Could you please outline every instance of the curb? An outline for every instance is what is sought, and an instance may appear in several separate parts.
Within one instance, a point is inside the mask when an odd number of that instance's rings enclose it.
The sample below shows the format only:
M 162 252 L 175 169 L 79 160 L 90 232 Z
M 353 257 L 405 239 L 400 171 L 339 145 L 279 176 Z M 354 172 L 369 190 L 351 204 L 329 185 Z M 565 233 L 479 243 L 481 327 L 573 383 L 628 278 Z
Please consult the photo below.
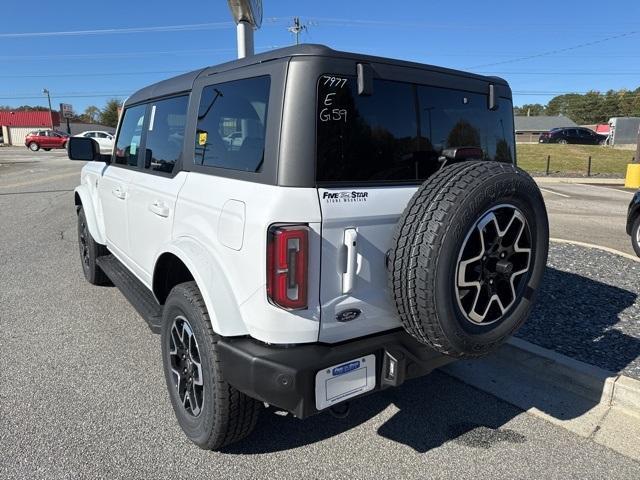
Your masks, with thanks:
M 481 360 L 459 360 L 440 369 L 446 373 L 470 385 L 487 392 L 530 413 L 636 460 L 640 460 L 640 380 L 617 374 L 577 360 L 517 338 L 511 338 L 499 351 Z
M 625 178 L 605 178 L 583 177 L 557 177 L 537 176 L 533 176 L 534 180 L 539 184 L 589 184 L 612 185 L 625 185 Z

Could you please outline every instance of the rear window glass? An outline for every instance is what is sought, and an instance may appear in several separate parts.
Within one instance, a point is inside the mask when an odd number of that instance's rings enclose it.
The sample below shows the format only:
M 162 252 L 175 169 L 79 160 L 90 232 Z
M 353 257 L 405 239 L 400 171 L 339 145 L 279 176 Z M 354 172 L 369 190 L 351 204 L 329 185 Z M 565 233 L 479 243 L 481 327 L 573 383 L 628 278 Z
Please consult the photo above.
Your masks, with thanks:
M 195 146 L 194 163 L 199 165 L 253 172 L 260 171 L 264 158 L 265 136 L 270 80 L 268 75 L 207 86 L 203 90 L 199 107 Z
M 378 79 L 374 80 L 373 95 L 358 95 L 356 77 L 323 75 L 318 81 L 317 128 L 317 155 L 316 176 L 317 182 L 416 182 L 424 180 L 439 168 L 442 149 L 458 147 L 480 147 L 486 160 L 514 161 L 512 104 L 508 99 L 499 98 L 499 109 L 491 112 L 487 107 L 487 95 Z

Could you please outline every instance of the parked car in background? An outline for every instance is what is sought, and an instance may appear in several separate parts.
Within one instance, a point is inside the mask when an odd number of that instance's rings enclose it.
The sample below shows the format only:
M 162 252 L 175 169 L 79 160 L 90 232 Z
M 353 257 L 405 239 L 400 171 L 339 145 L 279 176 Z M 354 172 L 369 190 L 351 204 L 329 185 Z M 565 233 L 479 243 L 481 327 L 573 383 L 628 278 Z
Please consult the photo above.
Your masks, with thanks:
M 640 257 L 640 190 L 634 196 L 629 205 L 628 210 L 626 229 L 627 234 L 630 235 L 632 246 L 636 254 Z
M 106 154 L 112 152 L 114 144 L 114 137 L 111 133 L 104 131 L 86 131 L 81 133 L 73 136 L 80 137 L 93 138 L 98 144 L 100 148 L 101 153 Z
M 230 148 L 231 146 L 235 151 L 242 145 L 243 139 L 243 132 L 237 131 L 230 134 L 221 138 Z
M 603 145 L 607 139 L 607 135 L 601 135 L 587 128 L 574 127 L 572 128 L 556 128 L 541 134 L 539 138 L 539 143 L 575 144 L 599 145 Z
M 41 148 L 47 152 L 53 148 L 66 148 L 69 137 L 70 136 L 64 133 L 51 130 L 39 130 L 28 133 L 25 139 L 25 146 L 33 151 L 37 151 Z

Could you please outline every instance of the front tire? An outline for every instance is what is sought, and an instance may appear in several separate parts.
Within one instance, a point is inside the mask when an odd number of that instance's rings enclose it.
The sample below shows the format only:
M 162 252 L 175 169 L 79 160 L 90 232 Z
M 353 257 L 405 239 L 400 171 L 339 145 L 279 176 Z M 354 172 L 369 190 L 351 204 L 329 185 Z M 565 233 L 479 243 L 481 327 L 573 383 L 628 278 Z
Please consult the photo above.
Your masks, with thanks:
M 632 246 L 636 254 L 636 255 L 640 257 L 640 216 L 637 216 L 633 223 L 631 231 L 631 240 Z
M 219 359 L 216 345 L 219 337 L 213 332 L 209 316 L 201 294 L 194 281 L 177 285 L 171 290 L 164 307 L 161 337 L 164 372 L 171 402 L 179 424 L 186 435 L 191 441 L 203 449 L 218 450 L 249 435 L 255 426 L 261 407 L 260 403 L 242 393 L 224 381 L 222 366 Z
M 39 146 L 36 142 L 31 142 L 28 146 L 29 149 L 34 152 L 39 150 L 40 147 Z
M 89 231 L 83 207 L 78 210 L 78 240 L 82 267 L 84 275 L 87 281 L 94 285 L 110 285 L 110 281 L 106 275 L 96 263 L 98 257 L 107 255 L 108 251 L 104 245 L 99 244 L 94 240 Z

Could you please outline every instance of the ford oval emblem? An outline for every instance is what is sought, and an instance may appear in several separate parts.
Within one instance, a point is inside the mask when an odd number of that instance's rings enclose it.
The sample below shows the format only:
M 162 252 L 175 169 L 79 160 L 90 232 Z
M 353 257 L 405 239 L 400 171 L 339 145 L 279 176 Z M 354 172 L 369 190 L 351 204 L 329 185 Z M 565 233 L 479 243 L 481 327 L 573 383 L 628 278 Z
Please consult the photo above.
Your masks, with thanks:
M 354 308 L 352 309 L 348 309 L 341 312 L 336 315 L 336 320 L 339 322 L 348 322 L 354 320 L 360 316 L 361 312 L 361 310 Z

